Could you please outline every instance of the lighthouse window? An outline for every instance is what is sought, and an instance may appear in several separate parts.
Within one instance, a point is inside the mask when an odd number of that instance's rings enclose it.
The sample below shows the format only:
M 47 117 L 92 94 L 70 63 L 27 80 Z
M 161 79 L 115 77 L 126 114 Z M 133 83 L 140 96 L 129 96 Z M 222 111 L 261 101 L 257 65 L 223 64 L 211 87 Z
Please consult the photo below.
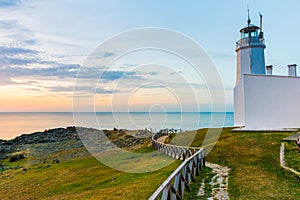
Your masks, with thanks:
M 253 31 L 255 32 L 251 32 L 251 37 L 254 37 L 258 36 L 257 31 Z
M 242 33 L 242 36 L 240 37 L 244 38 L 248 38 L 249 37 L 249 33 Z
M 252 33 L 251 31 L 249 36 L 249 32 L 243 33 L 241 34 L 241 38 L 247 38 L 251 36 L 252 37 L 257 37 L 258 36 L 258 32 L 257 31 L 253 31 Z

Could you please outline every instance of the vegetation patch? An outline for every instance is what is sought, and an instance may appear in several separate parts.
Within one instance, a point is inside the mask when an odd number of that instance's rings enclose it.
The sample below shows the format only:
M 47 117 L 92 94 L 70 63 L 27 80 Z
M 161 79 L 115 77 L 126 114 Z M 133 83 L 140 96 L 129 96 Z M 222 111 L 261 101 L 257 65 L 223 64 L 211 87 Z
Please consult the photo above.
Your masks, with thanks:
M 177 161 L 157 171 L 145 173 L 139 173 L 133 174 L 115 170 L 104 165 L 93 157 L 89 153 L 80 142 L 76 142 L 76 139 L 61 140 L 48 143 L 31 144 L 24 146 L 25 155 L 24 159 L 19 159 L 11 163 L 8 158 L 0 160 L 1 166 L 7 170 L 0 170 L 0 199 L 117 199 L 148 199 L 152 194 L 183 161 Z M 218 141 L 205 160 L 209 162 L 229 167 L 229 193 L 230 199 L 297 199 L 300 195 L 300 180 L 280 167 L 279 158 L 279 152 L 282 139 L 294 133 L 280 132 L 231 132 L 231 128 L 224 128 Z M 201 146 L 204 138 L 208 138 L 208 146 L 218 135 L 219 129 L 212 129 L 207 137 L 207 129 L 202 129 L 195 132 L 178 133 L 169 143 L 184 144 L 181 140 L 195 138 L 190 146 Z M 210 194 L 212 189 L 209 185 L 211 178 L 211 169 L 205 168 L 196 179 L 196 183 L 191 184 L 192 191 L 184 194 L 186 199 L 202 199 L 196 195 L 203 181 L 206 194 Z M 299 153 L 294 142 L 286 145 L 286 165 L 299 171 Z M 155 150 L 146 142 L 127 149 L 137 153 L 147 153 L 152 152 L 153 156 L 144 161 L 147 165 L 157 158 Z M 122 131 L 115 130 L 116 134 L 112 140 L 126 142 L 126 137 L 135 144 L 131 138 L 124 135 Z M 59 163 L 52 162 L 55 158 L 59 159 Z M 144 168 L 142 163 L 139 167 Z
M 184 199 L 189 200 L 193 200 L 197 199 L 202 200 L 212 197 L 212 185 L 210 184 L 211 180 L 214 175 L 212 172 L 212 169 L 205 167 L 200 173 L 200 175 L 195 177 L 195 182 L 190 185 L 191 189 L 191 191 L 190 192 L 186 192 L 184 196 Z
M 72 140 L 56 141 L 58 142 L 32 144 L 26 146 L 26 157 L 23 159 L 19 159 L 14 162 L 10 162 L 10 158 L 0 160 L 1 165 L 0 170 L 0 199 L 56 199 L 115 199 L 148 199 L 159 186 L 181 163 L 181 161 L 176 161 L 169 165 L 155 172 L 141 173 L 128 173 L 116 170 L 106 166 L 90 155 L 88 151 L 84 148 L 78 140 L 70 139 Z M 151 152 L 156 153 L 156 150 L 149 146 L 149 143 L 146 142 L 136 146 L 130 150 L 137 153 L 147 153 Z M 156 159 L 156 155 L 145 160 L 145 165 Z M 53 162 L 56 158 L 60 162 Z M 139 167 L 143 168 L 143 163 Z
M 24 154 L 23 153 L 21 154 L 15 154 L 10 156 L 9 158 L 9 162 L 16 162 L 17 161 L 25 158 Z
M 282 139 L 294 133 L 282 132 L 232 132 L 230 128 L 224 128 L 220 137 L 217 143 L 212 150 L 207 156 L 206 160 L 209 162 L 218 164 L 223 166 L 227 166 L 231 169 L 229 173 L 229 195 L 231 199 L 297 199 L 300 195 L 300 181 L 290 174 L 285 172 L 280 166 L 279 157 L 279 152 Z M 203 129 L 198 131 L 196 138 L 191 146 L 196 146 L 201 145 L 207 129 Z M 297 165 L 295 161 L 294 165 Z
M 299 172 L 300 172 L 300 151 L 294 141 L 290 142 L 285 142 L 285 160 L 286 166 L 295 170 Z

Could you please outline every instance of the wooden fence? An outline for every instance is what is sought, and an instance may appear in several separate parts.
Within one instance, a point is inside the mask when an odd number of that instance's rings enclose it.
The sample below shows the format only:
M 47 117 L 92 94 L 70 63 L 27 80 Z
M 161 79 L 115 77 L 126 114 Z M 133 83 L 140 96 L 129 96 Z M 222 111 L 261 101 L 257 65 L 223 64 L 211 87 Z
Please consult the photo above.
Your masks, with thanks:
M 159 151 L 160 151 L 169 156 L 175 159 L 184 160 L 187 158 L 188 158 L 194 154 L 202 148 L 198 147 L 189 147 L 166 144 L 162 142 L 157 141 L 158 138 L 168 134 L 164 132 L 160 132 L 155 134 L 154 134 L 152 138 L 152 146 Z
M 180 200 L 183 199 L 185 189 L 190 191 L 190 185 L 191 181 L 195 181 L 195 176 L 199 175 L 199 171 L 205 166 L 205 149 L 203 148 L 200 149 L 198 148 L 185 147 L 167 144 L 165 144 L 162 142 L 158 142 L 157 138 L 167 134 L 163 133 L 158 133 L 153 135 L 152 139 L 153 147 L 171 157 L 175 159 L 179 159 L 184 160 L 182 164 L 175 170 L 153 194 L 149 199 L 150 200 L 163 199 L 161 200 L 178 199 Z

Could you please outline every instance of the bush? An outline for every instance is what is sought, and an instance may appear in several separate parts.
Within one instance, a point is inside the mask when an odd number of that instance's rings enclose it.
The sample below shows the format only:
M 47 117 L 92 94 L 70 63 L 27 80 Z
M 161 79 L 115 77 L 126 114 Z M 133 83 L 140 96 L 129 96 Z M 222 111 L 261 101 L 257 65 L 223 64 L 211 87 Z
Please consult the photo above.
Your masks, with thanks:
M 17 161 L 21 159 L 24 159 L 25 158 L 24 154 L 18 154 L 14 155 L 9 158 L 9 162 L 13 162 Z

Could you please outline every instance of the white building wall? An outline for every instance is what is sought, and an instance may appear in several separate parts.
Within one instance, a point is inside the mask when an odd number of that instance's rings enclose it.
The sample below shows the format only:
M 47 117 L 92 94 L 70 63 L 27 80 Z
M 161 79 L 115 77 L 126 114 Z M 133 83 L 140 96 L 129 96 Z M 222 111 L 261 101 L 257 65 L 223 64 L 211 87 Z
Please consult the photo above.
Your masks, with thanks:
M 244 82 L 242 79 L 241 82 L 240 80 L 236 86 L 235 85 L 234 92 L 234 126 L 245 126 L 245 108 L 244 91 Z
M 246 129 L 255 130 L 255 129 L 264 130 L 272 129 L 291 128 L 300 128 L 300 77 L 269 76 L 265 75 L 255 75 L 251 74 L 243 76 L 245 77 L 241 80 L 244 82 L 244 99 L 240 98 L 237 102 L 244 102 L 244 111 L 239 111 L 235 109 L 235 112 L 242 113 L 244 112 L 245 116 L 245 123 Z M 237 123 L 243 119 L 237 119 Z M 236 109 L 242 109 L 241 107 Z

